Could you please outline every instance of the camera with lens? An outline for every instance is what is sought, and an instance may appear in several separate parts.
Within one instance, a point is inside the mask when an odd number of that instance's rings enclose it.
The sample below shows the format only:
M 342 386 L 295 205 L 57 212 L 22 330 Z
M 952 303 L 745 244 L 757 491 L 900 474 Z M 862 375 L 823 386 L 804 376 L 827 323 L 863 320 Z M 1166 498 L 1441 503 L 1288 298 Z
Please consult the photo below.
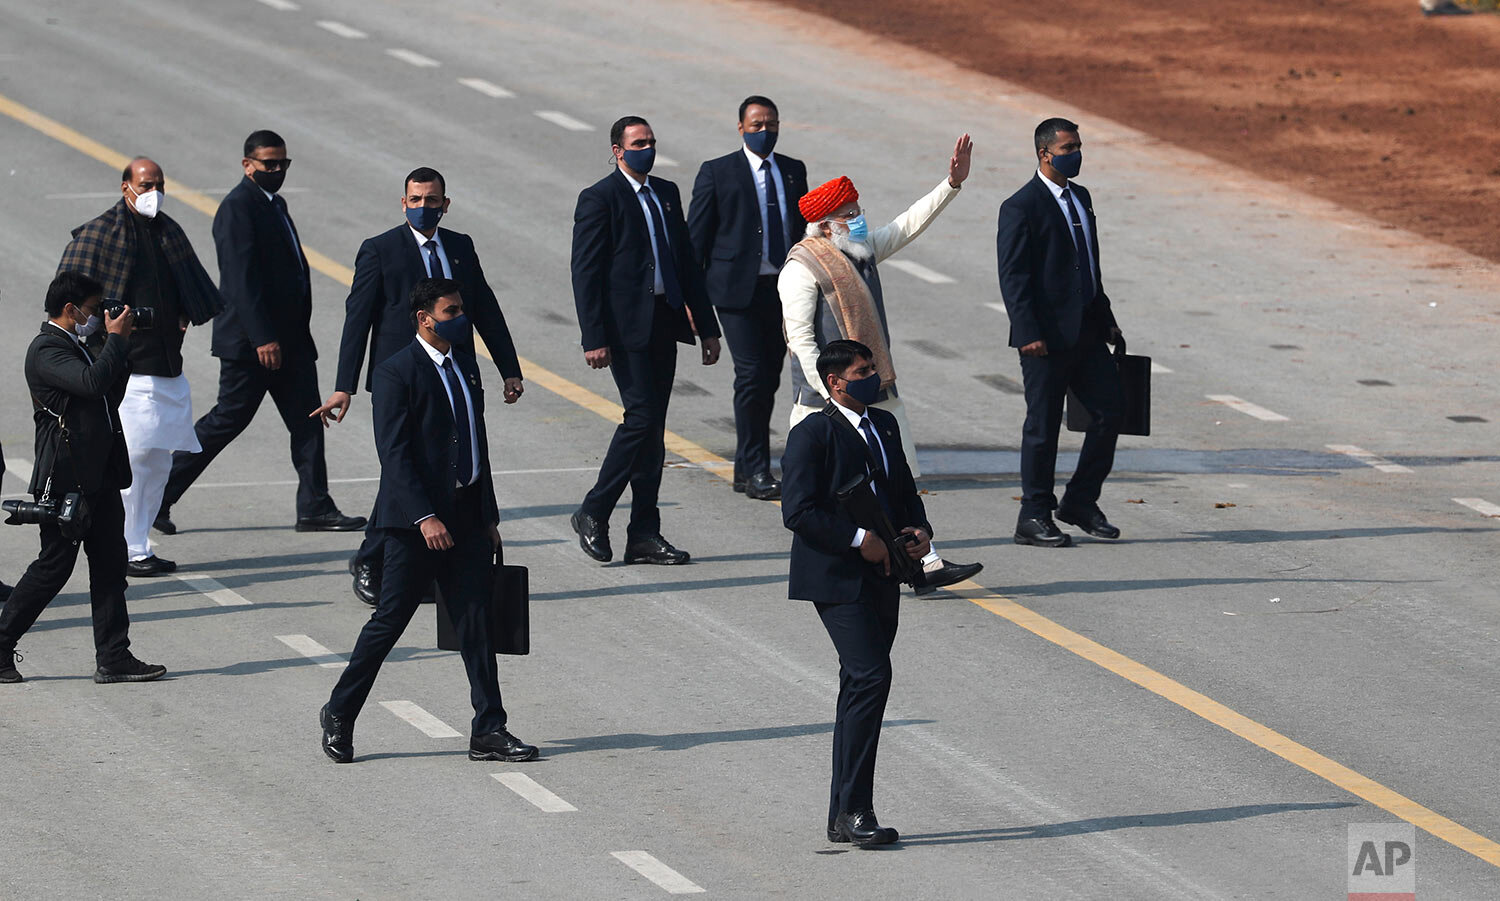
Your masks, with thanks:
M 134 327 L 138 329 L 150 329 L 154 327 L 155 310 L 151 307 L 133 307 L 134 319 Z M 117 317 L 127 305 L 121 302 L 115 302 L 105 307 L 105 312 L 111 317 Z
M 76 522 L 82 509 L 82 497 L 80 493 L 67 493 L 59 500 L 44 500 L 40 502 L 32 502 L 21 500 L 7 500 L 0 504 L 0 508 L 10 515 L 4 523 L 14 525 L 41 524 L 55 524 L 66 530 Z

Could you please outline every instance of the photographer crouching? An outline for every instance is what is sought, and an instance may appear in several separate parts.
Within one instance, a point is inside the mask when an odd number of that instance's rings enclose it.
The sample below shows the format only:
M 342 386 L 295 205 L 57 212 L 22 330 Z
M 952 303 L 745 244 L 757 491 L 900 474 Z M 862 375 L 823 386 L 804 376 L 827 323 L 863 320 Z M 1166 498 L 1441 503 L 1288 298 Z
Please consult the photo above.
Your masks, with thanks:
M 70 579 L 81 544 L 88 558 L 97 668 L 93 680 L 99 683 L 151 681 L 165 675 L 166 667 L 143 663 L 130 653 L 125 595 L 127 554 L 120 491 L 131 486 L 131 470 L 117 412 L 129 376 L 128 343 L 135 317 L 129 307 L 107 315 L 102 311 L 103 287 L 96 281 L 75 271 L 59 272 L 47 290 L 45 305 L 48 321 L 26 351 L 25 376 L 32 397 L 36 429 L 34 470 L 30 490 L 37 502 L 5 501 L 6 524 L 39 524 L 41 549 L 0 610 L 0 684 L 21 682 L 16 644 Z M 102 326 L 109 334 L 96 359 L 81 342 Z

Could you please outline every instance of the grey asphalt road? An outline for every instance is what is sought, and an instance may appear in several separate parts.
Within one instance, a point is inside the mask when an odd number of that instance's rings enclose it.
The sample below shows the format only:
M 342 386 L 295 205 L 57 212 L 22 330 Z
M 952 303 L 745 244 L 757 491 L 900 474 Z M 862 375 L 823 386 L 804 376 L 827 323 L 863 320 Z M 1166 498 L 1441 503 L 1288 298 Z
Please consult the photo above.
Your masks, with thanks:
M 173 511 L 183 532 L 159 543 L 185 576 L 132 582 L 134 649 L 173 672 L 153 686 L 94 686 L 85 579 L 76 577 L 21 645 L 27 682 L 0 692 L 0 898 L 646 898 L 696 888 L 721 897 L 1084 898 L 1325 898 L 1345 893 L 1349 825 L 1421 819 L 1416 855 L 1422 897 L 1491 898 L 1500 895 L 1494 690 L 1500 621 L 1493 576 L 1497 530 L 1496 268 L 1041 97 L 768 5 L 744 2 L 363 3 L 344 0 L 0 2 L 0 242 L 1 440 L 12 469 L 28 465 L 32 432 L 19 366 L 66 235 L 118 196 L 112 167 L 15 119 L 18 104 L 118 153 L 153 155 L 169 176 L 167 205 L 213 269 L 208 217 L 172 197 L 179 183 L 219 196 L 238 179 L 239 141 L 255 127 L 281 131 L 295 160 L 286 192 L 306 245 L 349 267 L 360 240 L 398 223 L 401 176 L 424 163 L 445 173 L 454 205 L 445 224 L 473 235 L 532 374 L 522 403 L 492 411 L 489 430 L 510 560 L 532 568 L 534 654 L 501 662 L 513 730 L 545 751 L 541 762 L 504 766 L 466 761 L 467 692 L 457 655 L 437 652 L 431 615 L 423 610 L 387 665 L 356 731 L 357 765 L 334 767 L 318 751 L 316 714 L 337 674 L 315 648 L 346 655 L 368 611 L 348 593 L 351 536 L 293 534 L 293 477 L 275 412 L 263 413 Z M 583 389 L 614 398 L 609 376 L 583 367 L 566 271 L 575 192 L 608 171 L 607 124 L 626 112 L 649 117 L 671 162 L 657 172 L 688 187 L 700 160 L 735 149 L 734 107 L 752 91 L 778 99 L 785 124 L 779 149 L 808 161 L 814 181 L 849 173 L 874 221 L 893 216 L 937 182 L 957 134 L 974 134 L 976 173 L 944 216 L 885 270 L 897 356 L 941 548 L 950 559 L 984 561 L 983 591 L 906 601 L 877 784 L 877 810 L 906 840 L 888 851 L 852 852 L 821 839 L 836 674 L 834 653 L 809 605 L 785 600 L 787 537 L 775 506 L 744 500 L 708 469 L 675 458 L 663 484 L 665 535 L 696 555 L 684 569 L 598 566 L 580 554 L 567 523 L 606 447 L 612 424 L 577 402 Z M 1156 359 L 1153 437 L 1126 439 L 1102 505 L 1126 537 L 1053 552 L 1010 545 L 1022 404 L 995 281 L 992 225 L 999 202 L 1031 174 L 1030 128 L 1051 113 L 1082 121 L 1109 288 L 1132 349 Z M 715 455 L 732 454 L 731 371 L 683 357 L 669 428 Z M 363 396 L 327 441 L 334 496 L 348 513 L 370 508 L 378 470 Z M 324 390 L 330 390 L 345 289 L 325 272 L 313 277 Z M 1296 743 L 1272 751 L 1205 719 L 1191 691 Z M 217 376 L 206 332 L 191 333 L 186 354 L 198 413 L 212 406 Z M 28 530 L 0 529 L 0 576 L 13 583 L 36 549 Z M 1018 601 L 1065 647 L 992 612 L 984 595 Z M 1371 780 L 1363 798 L 1316 774 L 1322 758 Z M 1134 664 L 1161 675 L 1149 691 L 1121 676 Z M 1124 656 L 1101 667 L 1097 646 Z

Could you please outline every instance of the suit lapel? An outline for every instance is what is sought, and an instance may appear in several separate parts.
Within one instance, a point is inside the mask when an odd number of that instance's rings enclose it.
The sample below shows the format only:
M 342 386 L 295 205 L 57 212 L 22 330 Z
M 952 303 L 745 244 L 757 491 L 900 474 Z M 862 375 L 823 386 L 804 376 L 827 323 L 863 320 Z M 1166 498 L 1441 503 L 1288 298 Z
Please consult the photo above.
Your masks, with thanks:
M 462 273 L 464 261 L 455 255 L 454 250 L 456 245 L 455 234 L 449 230 L 440 228 L 439 231 L 442 235 L 443 252 L 447 262 L 453 279 L 462 283 L 466 284 Z
M 398 254 L 404 265 L 418 280 L 426 277 L 426 266 L 422 249 L 417 244 L 409 227 L 403 225 L 395 238 L 400 246 Z M 408 299 L 402 298 L 403 302 Z
M 427 382 L 429 391 L 434 393 L 438 403 L 448 415 L 446 418 L 451 428 L 456 425 L 447 389 L 443 381 L 443 377 L 418 339 L 414 338 L 409 350 L 419 373 L 417 378 Z

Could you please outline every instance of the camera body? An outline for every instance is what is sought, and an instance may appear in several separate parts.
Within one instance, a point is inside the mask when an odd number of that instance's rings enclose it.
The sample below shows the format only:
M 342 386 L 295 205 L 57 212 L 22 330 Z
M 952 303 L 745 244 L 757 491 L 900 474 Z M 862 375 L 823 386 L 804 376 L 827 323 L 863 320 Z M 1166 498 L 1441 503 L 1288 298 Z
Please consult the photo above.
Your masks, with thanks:
M 0 504 L 0 509 L 9 514 L 4 523 L 14 525 L 41 524 L 54 524 L 65 529 L 74 524 L 81 506 L 82 497 L 80 493 L 72 492 L 66 494 L 59 500 L 32 502 L 21 500 L 7 500 Z
M 132 307 L 135 318 L 134 325 L 136 329 L 154 329 L 155 312 L 154 307 Z M 104 308 L 106 313 L 111 317 L 119 316 L 126 304 L 114 300 Z

